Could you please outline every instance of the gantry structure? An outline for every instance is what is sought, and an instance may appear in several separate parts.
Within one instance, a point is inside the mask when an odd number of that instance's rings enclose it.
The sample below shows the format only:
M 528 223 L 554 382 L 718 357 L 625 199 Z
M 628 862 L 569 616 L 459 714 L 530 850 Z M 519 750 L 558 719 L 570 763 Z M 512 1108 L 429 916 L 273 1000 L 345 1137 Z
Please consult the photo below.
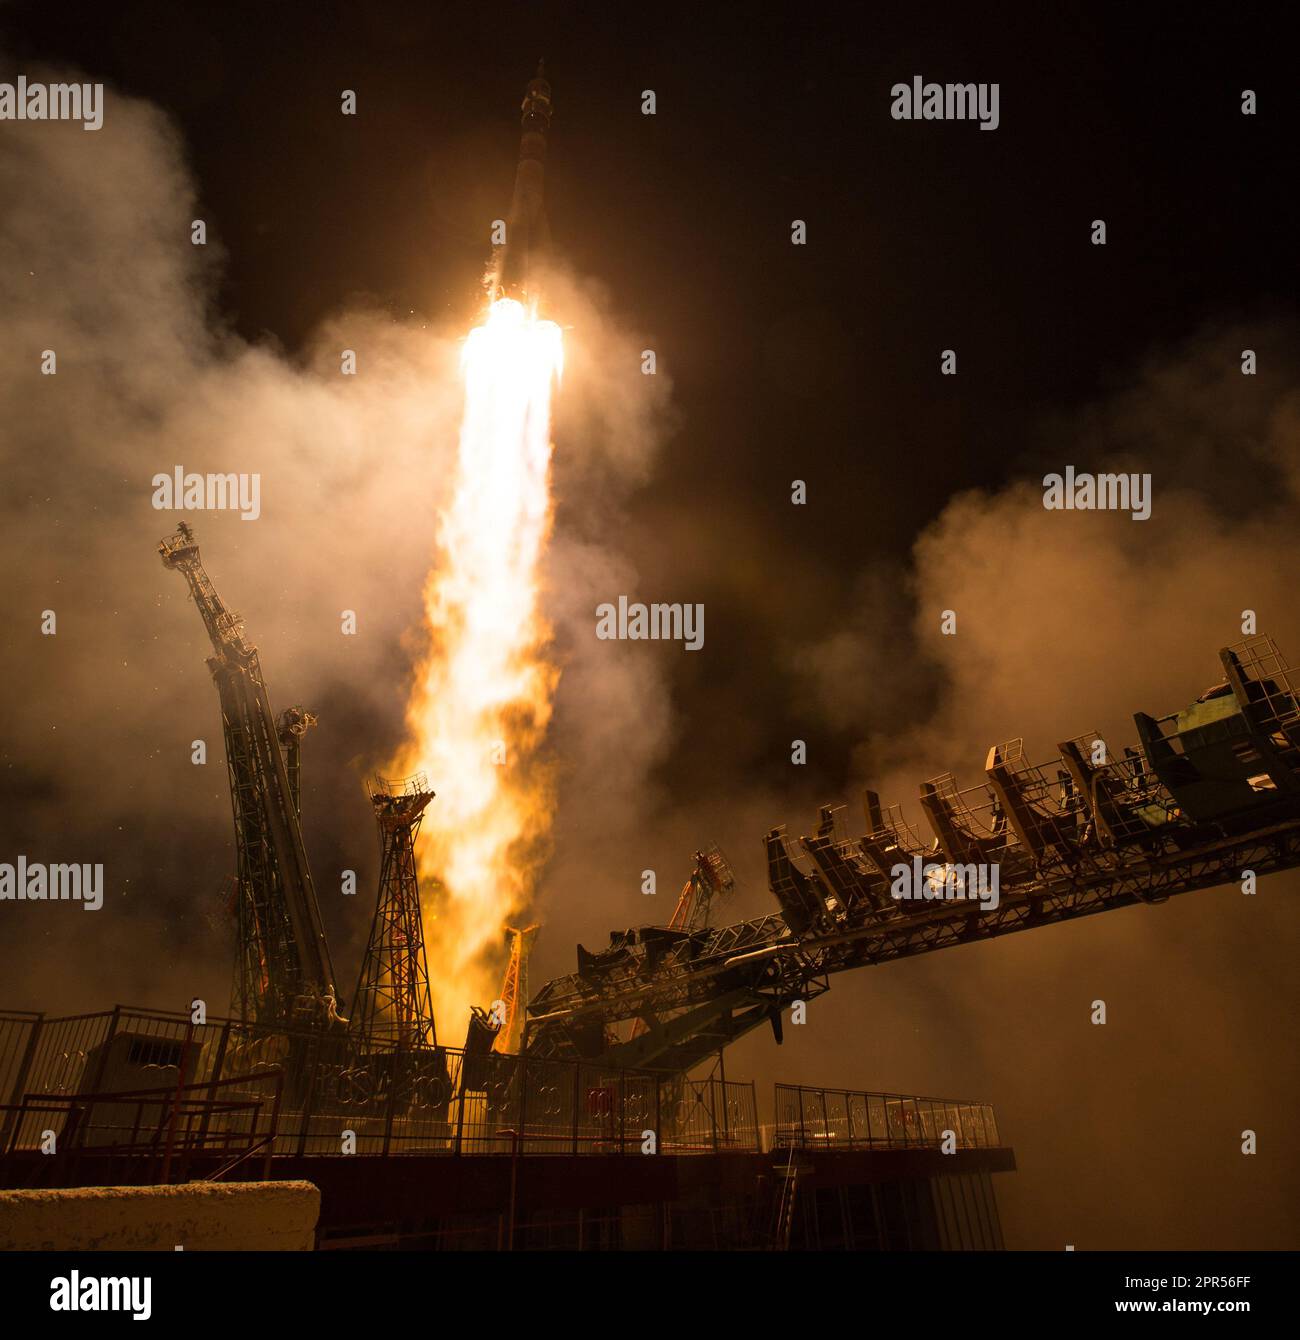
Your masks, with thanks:
M 927 844 L 895 806 L 883 807 L 874 792 L 865 793 L 865 833 L 849 836 L 843 808 L 824 807 L 812 835 L 793 838 L 777 827 L 764 837 L 769 885 L 780 910 L 760 918 L 716 927 L 639 927 L 611 935 L 609 946 L 594 953 L 579 945 L 577 972 L 545 983 L 528 1006 L 528 1054 L 685 1072 L 753 1028 L 769 1023 L 779 1043 L 785 1009 L 826 992 L 831 974 L 1020 932 L 1300 866 L 1300 706 L 1291 671 L 1270 639 L 1259 635 L 1220 652 L 1222 677 L 1186 708 L 1163 717 L 1135 714 L 1137 742 L 1116 753 L 1096 731 L 1061 742 L 1058 757 L 1035 765 L 1018 739 L 989 749 L 982 784 L 963 790 L 949 773 L 921 784 L 919 801 L 933 835 Z M 997 879 L 997 898 L 969 896 Z
M 932 834 L 928 839 L 870 790 L 865 793 L 863 833 L 850 835 L 844 807 L 823 807 L 812 834 L 795 838 L 775 827 L 764 838 L 769 886 L 778 910 L 752 920 L 714 926 L 713 913 L 735 886 L 730 866 L 714 847 L 698 853 L 668 926 L 642 926 L 615 933 L 601 951 L 577 947 L 577 972 L 547 982 L 527 1003 L 526 959 L 536 927 L 515 931 L 499 1014 L 472 1008 L 465 1050 L 480 1070 L 493 1051 L 519 1046 L 529 1056 L 685 1073 L 753 1029 L 768 1024 L 780 1042 L 785 1009 L 828 991 L 832 974 L 1248 880 L 1300 865 L 1300 704 L 1293 673 L 1269 637 L 1254 636 L 1220 651 L 1221 677 L 1190 704 L 1164 717 L 1135 713 L 1136 741 L 1116 752 L 1097 731 L 1066 739 L 1049 762 L 1031 763 L 1019 739 L 989 749 L 981 783 L 963 790 L 950 772 L 921 783 L 920 805 Z M 214 650 L 208 662 L 220 698 L 238 851 L 236 1010 L 240 1018 L 273 1028 L 311 1024 L 340 1033 L 334 977 L 301 834 L 300 748 L 313 716 L 297 707 L 273 718 L 257 654 L 207 578 L 191 528 L 184 523 L 158 547 L 165 565 L 184 574 Z M 381 889 L 356 999 L 355 1046 L 436 1050 L 414 854 L 415 834 L 432 793 L 419 778 L 371 788 L 382 851 Z
M 157 546 L 164 566 L 184 576 L 214 652 L 206 661 L 219 694 L 236 838 L 238 944 L 233 1009 L 242 1020 L 264 1024 L 302 1023 L 340 1030 L 333 969 L 302 836 L 301 823 L 300 745 L 303 734 L 316 718 L 299 708 L 288 709 L 277 722 L 272 713 L 256 647 L 245 640 L 243 620 L 225 605 L 205 571 L 192 528 L 184 522 Z
M 378 826 L 381 857 L 379 890 L 368 944 L 351 1008 L 350 1027 L 366 1049 L 390 1047 L 406 1049 L 436 1046 L 436 1037 L 425 946 L 414 842 L 425 811 L 434 796 L 423 773 L 400 781 L 374 779 L 368 790 Z

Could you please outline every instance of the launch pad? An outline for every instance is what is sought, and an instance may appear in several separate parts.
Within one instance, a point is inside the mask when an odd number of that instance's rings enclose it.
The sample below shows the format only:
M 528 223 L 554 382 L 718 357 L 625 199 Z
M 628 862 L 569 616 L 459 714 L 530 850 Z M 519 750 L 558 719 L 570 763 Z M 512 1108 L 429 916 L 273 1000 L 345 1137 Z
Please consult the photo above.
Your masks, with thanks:
M 348 1018 L 342 1014 L 301 830 L 302 741 L 316 718 L 299 706 L 273 717 L 258 654 L 204 570 L 193 530 L 184 523 L 158 546 L 164 565 L 184 575 L 214 649 L 208 663 L 220 699 L 237 839 L 237 953 L 231 1017 L 217 1020 L 125 1009 L 72 1018 L 0 1013 L 0 1175 L 9 1186 L 213 1179 L 255 1169 L 266 1180 L 307 1174 L 327 1191 L 321 1243 L 362 1241 L 376 1233 L 440 1245 L 473 1245 L 481 1230 L 505 1239 L 563 1222 L 575 1241 L 678 1243 L 671 1225 L 696 1186 L 713 1186 L 706 1216 L 718 1246 L 789 1245 L 797 1218 L 806 1246 L 820 1240 L 819 1191 L 798 1201 L 797 1186 L 830 1190 L 841 1241 L 869 1235 L 851 1205 L 870 1203 L 876 1244 L 999 1245 L 989 1173 L 1015 1167 L 987 1104 L 778 1086 L 764 1123 L 754 1085 L 696 1071 L 742 1034 L 767 1023 L 780 1043 L 785 1012 L 825 993 L 831 974 L 1240 881 L 1300 865 L 1300 703 L 1281 653 L 1263 636 L 1220 651 L 1223 678 L 1185 708 L 1160 718 L 1135 714 L 1139 744 L 1116 754 L 1096 732 L 1066 740 L 1051 763 L 1030 764 L 1018 740 L 989 749 L 983 784 L 962 790 L 950 773 L 921 784 L 920 803 L 935 836 L 930 843 L 868 790 L 863 836 L 848 836 L 842 809 L 824 807 L 813 834 L 792 840 L 778 827 L 764 837 L 776 913 L 731 925 L 712 924 L 734 881 L 717 849 L 701 850 L 668 925 L 629 928 L 596 953 L 578 946 L 578 969 L 528 995 L 525 948 L 534 927 L 518 932 L 499 1010 L 472 1009 L 463 1047 L 439 1044 L 430 1002 L 414 842 L 434 790 L 423 776 L 369 786 L 383 855 L 371 935 Z M 994 900 L 899 895 L 897 887 L 916 867 L 996 873 Z M 363 1182 L 377 1198 L 365 1225 L 349 1217 L 359 1186 L 349 1169 L 377 1165 L 408 1170 Z M 972 1239 L 954 1231 L 939 1209 L 956 1185 L 972 1200 L 959 1222 L 982 1225 Z M 511 1167 L 509 1210 L 501 1212 L 494 1173 L 464 1180 L 479 1159 Z M 887 1183 L 905 1212 L 893 1237 L 884 1231 L 879 1188 Z M 543 1170 L 558 1159 L 605 1165 L 600 1177 Z M 418 1166 L 424 1218 L 403 1200 Z M 476 1196 L 489 1196 L 478 1227 L 461 1213 Z M 564 1184 L 590 1187 L 575 1207 Z
M 424 1052 L 404 1046 L 362 1057 L 320 1033 L 266 1034 L 230 1018 L 195 1025 L 187 1015 L 122 1008 L 68 1019 L 0 1011 L 0 1093 L 22 1095 L 0 1108 L 0 1189 L 306 1179 L 322 1190 L 319 1247 L 513 1248 L 997 1248 L 1003 1244 L 991 1176 L 1016 1167 L 987 1103 L 777 1084 L 769 1100 L 749 1082 L 594 1067 L 517 1055 L 475 1057 L 455 1048 Z
M 317 717 L 301 705 L 274 714 L 258 651 L 206 572 L 194 532 L 184 521 L 158 545 L 163 566 L 184 578 L 212 648 L 207 663 L 219 700 L 238 858 L 229 889 L 236 952 L 228 1017 L 127 1008 L 69 1017 L 0 1011 L 0 1187 L 41 1188 L 307 1178 L 324 1192 L 319 1247 L 1001 1247 L 991 1176 L 1016 1166 L 988 1103 L 778 1083 L 766 1094 L 724 1072 L 728 1044 L 766 1025 L 777 1044 L 831 986 L 831 975 L 1233 883 L 1250 895 L 1259 877 L 1300 866 L 1300 698 L 1292 671 L 1270 639 L 1254 635 L 1219 651 L 1220 678 L 1186 706 L 1164 716 L 1134 713 L 1135 740 L 1117 749 L 1095 731 L 1067 737 L 1041 762 L 1017 739 L 992 745 L 974 786 L 944 772 L 919 786 L 927 835 L 869 789 L 856 826 L 843 806 L 824 806 L 806 836 L 773 827 L 763 837 L 772 910 L 749 921 L 724 920 L 735 876 L 717 848 L 702 845 L 668 924 L 625 927 L 594 951 L 578 944 L 576 970 L 529 991 L 528 952 L 537 926 L 500 926 L 512 948 L 496 1002 L 463 1000 L 464 1018 L 434 1018 L 441 963 L 427 951 L 416 842 L 436 792 L 464 781 L 428 744 L 448 737 L 458 712 L 423 714 L 410 775 L 367 782 L 381 853 L 368 941 L 350 997 L 340 991 L 303 834 L 303 750 Z M 506 220 L 494 220 L 489 317 L 466 346 L 487 353 L 479 409 L 525 378 L 494 344 L 537 318 L 550 246 L 543 188 L 552 94 L 541 67 L 525 92 L 514 192 Z M 627 604 L 598 606 L 596 638 L 673 638 L 698 651 L 703 644 L 703 605 Z M 510 479 L 522 460 L 543 484 L 522 514 L 548 517 L 549 399 L 495 436 L 532 454 L 481 452 L 470 475 Z M 225 506 L 255 520 L 261 496 L 234 486 L 249 476 L 187 475 L 155 476 L 157 507 Z M 1100 475 L 1110 503 L 1150 513 L 1138 477 Z M 498 642 L 465 655 L 474 676 L 530 647 Z M 551 322 L 533 372 L 548 389 L 559 364 L 559 327 Z M 462 533 L 495 538 L 492 508 L 462 519 Z M 513 601 L 487 598 L 482 607 L 511 609 L 526 641 L 532 626 Z M 461 557 L 467 572 L 491 568 L 490 546 Z M 529 565 L 503 575 L 506 588 L 529 590 Z M 0 865 L 0 899 L 17 888 Z M 436 676 L 421 686 L 440 703 Z

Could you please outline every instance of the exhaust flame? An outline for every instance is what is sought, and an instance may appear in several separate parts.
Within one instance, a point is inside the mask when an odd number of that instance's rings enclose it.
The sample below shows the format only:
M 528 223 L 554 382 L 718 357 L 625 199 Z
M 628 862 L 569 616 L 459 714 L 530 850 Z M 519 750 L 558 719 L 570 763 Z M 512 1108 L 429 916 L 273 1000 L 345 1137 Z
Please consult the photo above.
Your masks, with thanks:
M 431 646 L 415 682 L 407 711 L 409 741 L 395 765 L 401 775 L 424 771 L 437 794 L 421 830 L 418 857 L 434 1013 L 445 1041 L 457 1045 L 471 1005 L 495 1000 L 505 959 L 503 931 L 528 904 L 551 820 L 547 780 L 528 764 L 547 728 L 558 670 L 544 658 L 550 630 L 539 609 L 539 566 L 550 532 L 551 394 L 562 367 L 561 330 L 510 299 L 498 299 L 466 340 L 462 357 L 465 397 L 454 491 L 439 519 L 437 554 L 425 591 L 425 623 Z

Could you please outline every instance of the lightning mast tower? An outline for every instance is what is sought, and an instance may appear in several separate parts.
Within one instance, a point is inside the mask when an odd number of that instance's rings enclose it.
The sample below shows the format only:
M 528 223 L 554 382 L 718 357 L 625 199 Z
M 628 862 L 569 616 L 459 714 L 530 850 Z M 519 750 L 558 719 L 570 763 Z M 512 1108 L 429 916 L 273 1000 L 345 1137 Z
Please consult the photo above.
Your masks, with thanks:
M 311 715 L 293 708 L 277 723 L 271 711 L 257 650 L 244 639 L 242 619 L 224 605 L 204 569 L 192 529 L 184 522 L 157 547 L 164 566 L 184 575 L 214 651 L 207 661 L 219 694 L 237 842 L 239 956 L 235 1005 L 249 1022 L 275 1026 L 293 1022 L 339 1028 L 333 970 L 301 832 L 299 808 L 297 745 Z M 293 759 L 292 776 L 285 753 Z
M 434 796 L 422 774 L 397 782 L 375 779 L 369 792 L 379 830 L 381 853 L 380 887 L 369 942 L 361 970 L 351 1016 L 351 1028 L 367 1048 L 391 1044 L 401 1049 L 434 1047 L 436 1040 L 421 914 L 414 843 L 425 809 Z

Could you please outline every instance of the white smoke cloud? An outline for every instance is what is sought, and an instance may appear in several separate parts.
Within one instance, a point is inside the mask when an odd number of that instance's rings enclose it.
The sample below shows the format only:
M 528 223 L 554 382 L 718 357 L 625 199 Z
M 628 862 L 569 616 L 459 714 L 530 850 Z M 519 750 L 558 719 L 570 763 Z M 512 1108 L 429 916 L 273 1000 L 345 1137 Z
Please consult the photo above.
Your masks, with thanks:
M 372 892 L 374 835 L 360 780 L 390 757 L 399 736 L 439 506 L 452 477 L 461 404 L 458 356 L 466 330 L 354 308 L 335 313 L 297 358 L 225 329 L 210 300 L 221 265 L 219 227 L 208 219 L 209 246 L 191 244 L 191 221 L 205 216 L 174 125 L 156 108 L 110 89 L 102 131 L 46 122 L 13 127 L 0 141 L 0 406 L 0 457 L 5 473 L 0 549 L 6 572 L 0 669 L 16 711 L 4 738 L 5 849 L 105 861 L 109 897 L 94 931 L 62 916 L 5 937 L 11 991 L 41 1005 L 98 1004 L 127 992 L 156 1004 L 195 987 L 222 1004 L 229 973 L 224 936 L 212 936 L 211 904 L 233 861 L 217 702 L 202 660 L 210 651 L 182 580 L 162 568 L 154 546 L 182 518 L 194 525 L 210 575 L 261 650 L 274 708 L 300 701 L 322 715 L 306 752 L 307 835 L 343 990 L 349 991 Z M 640 344 L 618 327 L 599 288 L 557 275 L 552 303 L 568 330 L 557 482 L 561 517 L 546 597 L 573 689 L 563 689 L 553 755 L 578 760 L 622 735 L 643 743 L 617 750 L 620 796 L 632 793 L 669 721 L 661 681 L 643 669 L 597 671 L 586 606 L 611 568 L 621 498 L 649 467 L 668 379 L 640 376 Z M 262 516 L 154 510 L 152 478 L 184 471 L 259 474 Z M 333 860 L 362 872 L 361 897 L 345 905 L 336 896 L 339 880 Z M 107 942 L 116 945 L 116 977 L 94 961 Z M 192 740 L 208 742 L 208 766 L 190 763 Z M 56 612 L 57 634 L 43 638 L 39 622 L 45 609 Z M 357 376 L 341 375 L 342 351 L 355 351 Z M 356 611 L 357 636 L 342 634 L 342 611 Z M 55 351 L 56 375 L 41 375 L 43 351 Z

